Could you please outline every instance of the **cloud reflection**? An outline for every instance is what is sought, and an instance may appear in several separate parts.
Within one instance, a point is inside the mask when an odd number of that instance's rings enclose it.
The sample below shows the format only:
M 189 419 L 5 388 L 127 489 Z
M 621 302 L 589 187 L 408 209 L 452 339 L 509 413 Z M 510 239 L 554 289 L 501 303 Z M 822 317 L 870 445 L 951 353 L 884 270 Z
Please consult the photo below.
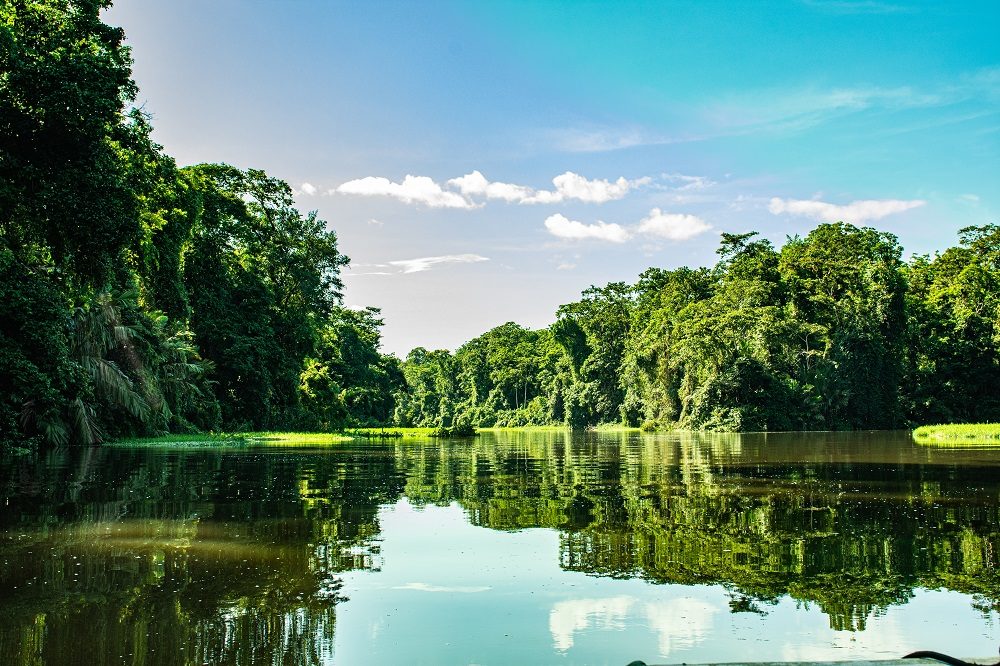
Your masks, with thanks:
M 661 602 L 643 602 L 631 596 L 617 596 L 605 598 L 568 600 L 555 603 L 550 611 L 549 626 L 555 649 L 564 652 L 573 647 L 577 633 L 593 629 L 602 630 L 624 630 L 627 625 L 626 620 L 631 616 L 644 619 L 648 627 L 657 634 L 658 649 L 662 658 L 675 650 L 690 648 L 706 639 L 711 630 L 715 615 L 721 609 L 705 601 L 689 598 L 682 598 Z

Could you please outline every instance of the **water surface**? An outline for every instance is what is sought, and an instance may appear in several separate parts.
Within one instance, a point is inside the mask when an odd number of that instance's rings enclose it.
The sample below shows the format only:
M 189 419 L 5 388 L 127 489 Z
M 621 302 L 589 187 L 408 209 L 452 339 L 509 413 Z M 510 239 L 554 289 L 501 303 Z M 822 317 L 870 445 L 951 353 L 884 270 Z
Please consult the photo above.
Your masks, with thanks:
M 65 449 L 0 462 L 0 664 L 624 664 L 635 658 L 654 663 L 895 658 L 915 649 L 933 649 L 977 658 L 996 655 L 1000 601 L 1000 450 L 936 448 L 914 445 L 905 433 L 742 435 L 485 432 L 477 440 L 361 443 L 328 448 L 294 447 L 215 450 L 128 448 Z

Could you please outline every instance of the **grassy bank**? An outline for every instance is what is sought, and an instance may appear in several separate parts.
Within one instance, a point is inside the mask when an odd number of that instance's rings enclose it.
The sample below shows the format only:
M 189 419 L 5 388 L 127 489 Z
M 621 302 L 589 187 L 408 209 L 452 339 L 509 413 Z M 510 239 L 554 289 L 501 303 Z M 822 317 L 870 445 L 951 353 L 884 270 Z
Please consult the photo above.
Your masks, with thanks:
M 1000 424 L 947 424 L 921 426 L 913 431 L 913 438 L 919 443 L 931 445 L 948 446 L 993 445 L 1000 446 Z
M 318 446 L 329 445 L 354 440 L 353 436 L 337 433 L 273 432 L 246 432 L 242 433 L 221 433 L 175 434 L 152 438 L 140 438 L 119 440 L 107 443 L 112 446 L 132 446 L 178 448 L 213 448 L 242 447 L 263 445 L 274 446 Z
M 343 431 L 346 436 L 357 439 L 391 439 L 414 438 L 459 437 L 471 437 L 476 435 L 478 431 L 472 428 L 465 428 L 457 427 L 453 428 L 411 427 L 373 427 L 369 428 L 353 428 Z
M 438 437 L 466 437 L 471 435 L 438 428 L 414 428 L 374 427 L 372 428 L 351 428 L 339 433 L 287 432 L 263 432 L 176 434 L 150 438 L 123 439 L 107 443 L 112 446 L 132 446 L 178 448 L 215 448 L 261 446 L 327 446 L 362 440 L 377 440 L 422 439 Z

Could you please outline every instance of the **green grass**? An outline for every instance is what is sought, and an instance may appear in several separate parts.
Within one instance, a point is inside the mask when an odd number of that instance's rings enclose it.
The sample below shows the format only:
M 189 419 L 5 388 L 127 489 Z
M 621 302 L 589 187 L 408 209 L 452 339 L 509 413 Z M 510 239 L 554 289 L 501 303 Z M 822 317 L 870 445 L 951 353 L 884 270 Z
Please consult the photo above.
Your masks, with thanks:
M 271 432 L 245 432 L 237 433 L 172 434 L 158 437 L 125 439 L 107 443 L 107 445 L 129 447 L 202 448 L 235 448 L 259 445 L 275 446 L 328 445 L 354 440 L 346 435 L 335 433 Z
M 948 424 L 946 425 L 929 425 L 916 428 L 913 432 L 914 440 L 922 444 L 941 446 L 1000 446 L 1000 424 Z
M 438 428 L 417 428 L 372 427 L 368 428 L 350 428 L 340 433 L 280 432 L 205 433 L 201 434 L 175 434 L 156 437 L 124 439 L 106 443 L 111 446 L 132 447 L 195 448 L 232 448 L 256 446 L 329 446 L 364 440 L 388 441 L 406 438 L 411 439 L 426 439 L 442 436 Z
M 614 433 L 629 432 L 640 432 L 642 428 L 628 426 L 617 423 L 603 423 L 593 426 L 593 430 L 601 432 L 610 432 Z
M 431 438 L 439 436 L 439 428 L 429 427 L 370 427 L 368 428 L 349 428 L 343 432 L 346 436 L 357 439 L 391 439 L 414 438 Z
M 479 428 L 480 431 L 501 432 L 567 432 L 572 431 L 572 427 L 565 425 L 527 425 L 525 426 L 501 427 Z M 640 432 L 640 428 L 636 427 L 632 427 L 614 423 L 603 423 L 586 428 L 586 430 L 591 431 L 614 433 L 629 432 Z
M 499 427 L 479 428 L 480 431 L 497 432 L 562 432 L 570 430 L 569 426 L 561 425 L 528 425 L 526 426 Z

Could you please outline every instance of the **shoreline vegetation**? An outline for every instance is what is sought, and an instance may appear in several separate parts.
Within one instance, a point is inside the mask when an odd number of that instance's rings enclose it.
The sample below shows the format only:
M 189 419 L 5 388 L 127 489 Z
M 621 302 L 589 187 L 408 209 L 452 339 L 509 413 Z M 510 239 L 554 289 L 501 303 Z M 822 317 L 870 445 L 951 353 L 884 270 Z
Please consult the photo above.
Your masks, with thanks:
M 440 428 L 421 427 L 401 428 L 368 427 L 364 428 L 349 428 L 339 432 L 296 432 L 292 431 L 270 432 L 248 432 L 176 434 L 147 437 L 124 438 L 105 442 L 111 446 L 137 446 L 189 448 L 238 448 L 262 444 L 270 446 L 316 446 L 333 445 L 362 440 L 394 440 L 408 438 L 467 438 L 479 435 L 477 430 L 466 427 Z
M 827 223 L 777 244 L 754 233 L 720 233 L 717 264 L 707 267 L 647 268 L 634 281 L 587 287 L 578 301 L 559 306 L 553 325 L 536 331 L 506 322 L 451 351 L 416 348 L 403 359 L 382 352 L 380 310 L 345 308 L 341 272 L 348 263 L 328 222 L 298 210 L 289 184 L 260 170 L 223 164 L 178 165 L 152 138 L 151 118 L 139 108 L 124 31 L 102 23 L 99 4 L 68 0 L 0 4 L 0 33 L 5 39 L 0 101 L 0 192 L 0 448 L 15 449 L 156 437 L 183 444 L 196 432 L 356 432 L 358 437 L 393 438 L 411 428 L 429 428 L 440 436 L 471 436 L 476 429 L 531 426 L 599 429 L 610 423 L 643 430 L 766 431 L 899 429 L 927 422 L 1000 422 L 1000 226 L 993 224 L 957 229 L 958 244 L 935 254 L 905 258 L 893 234 L 843 222 Z
M 408 439 L 429 439 L 433 438 L 462 439 L 478 436 L 482 432 L 504 433 L 521 432 L 529 433 L 574 432 L 569 426 L 530 426 L 472 429 L 449 429 L 425 427 L 410 427 L 406 428 L 384 427 L 350 428 L 335 433 L 291 432 L 210 433 L 122 439 L 106 443 L 112 446 L 168 447 L 173 448 L 242 448 L 259 445 L 276 446 L 328 446 L 360 441 L 392 441 Z M 914 441 L 923 445 L 960 447 L 977 446 L 1000 446 L 1000 424 L 945 424 L 922 426 L 911 431 Z M 652 431 L 612 424 L 601 424 L 595 427 L 587 428 L 585 432 L 604 433 L 633 433 L 656 434 L 700 432 L 687 430 L 660 430 Z
M 964 447 L 969 446 L 1000 446 L 1000 423 L 984 423 L 980 424 L 950 424 L 928 425 L 916 428 L 913 432 L 913 437 L 916 442 L 927 445 Z

